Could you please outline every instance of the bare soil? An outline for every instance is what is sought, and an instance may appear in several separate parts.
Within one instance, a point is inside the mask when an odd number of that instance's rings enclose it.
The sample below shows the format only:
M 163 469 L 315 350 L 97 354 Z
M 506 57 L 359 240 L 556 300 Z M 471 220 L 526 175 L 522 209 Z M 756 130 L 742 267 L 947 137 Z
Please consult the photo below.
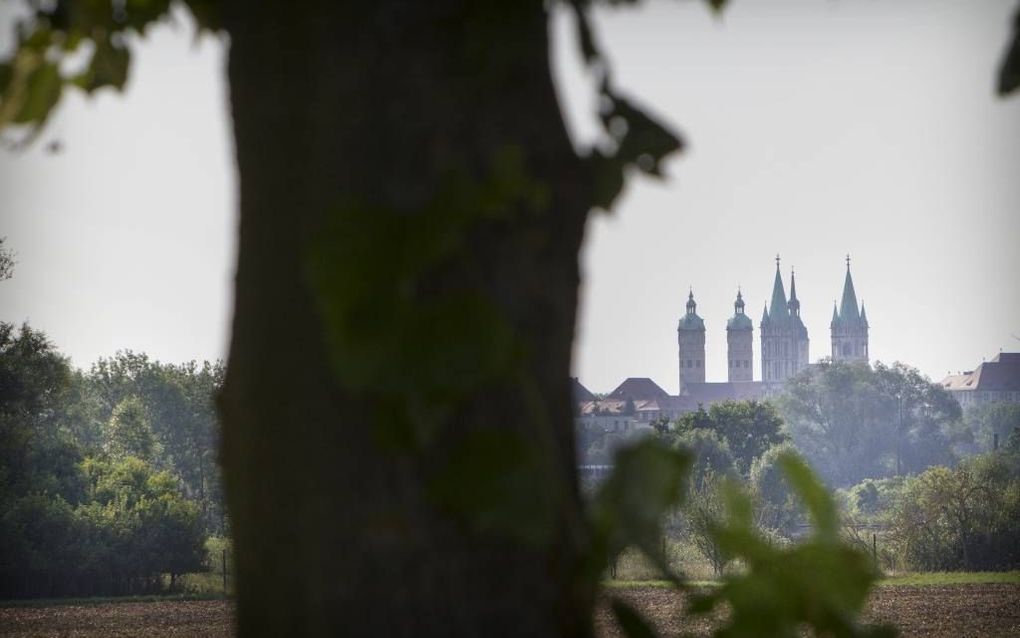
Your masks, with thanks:
M 0 636 L 97 638 L 101 636 L 126 637 L 200 636 L 227 637 L 233 635 L 233 605 L 229 601 L 208 601 L 135 602 L 37 607 L 0 607 Z M 870 622 L 891 622 L 900 628 L 902 637 L 927 636 L 962 638 L 973 636 L 1020 636 L 1020 584 L 982 584 L 976 585 L 920 586 L 884 586 L 873 591 L 865 617 Z M 713 623 L 704 619 L 695 624 L 682 618 L 683 596 L 670 589 L 650 587 L 612 591 L 648 616 L 662 636 L 675 636 L 683 632 L 709 636 Z M 604 604 L 596 613 L 596 634 L 606 638 L 622 635 Z
M 870 623 L 889 623 L 897 626 L 902 637 L 951 637 L 1020 636 L 1020 584 L 997 583 L 936 586 L 882 586 L 872 591 L 863 619 Z M 695 623 L 682 618 L 683 595 L 673 590 L 662 588 L 617 589 L 613 593 L 643 612 L 662 636 L 676 636 L 683 632 L 705 637 L 711 634 L 712 622 L 703 619 Z M 602 605 L 596 613 L 596 634 L 603 638 L 623 636 L 607 606 Z
M 225 637 L 233 635 L 233 605 L 228 600 L 204 601 L 128 602 L 76 605 L 59 605 L 44 607 L 12 607 L 0 608 L 0 636 L 81 638 L 116 637 L 155 637 L 196 636 Z

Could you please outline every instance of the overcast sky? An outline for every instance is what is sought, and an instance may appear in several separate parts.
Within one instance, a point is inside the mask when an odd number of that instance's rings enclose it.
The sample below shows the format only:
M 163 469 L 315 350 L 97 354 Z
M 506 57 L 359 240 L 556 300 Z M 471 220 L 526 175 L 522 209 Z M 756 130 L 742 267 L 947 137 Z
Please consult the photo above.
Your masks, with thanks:
M 609 391 L 626 376 L 648 376 L 673 393 L 678 387 L 676 324 L 692 286 L 707 329 L 707 380 L 726 380 L 725 326 L 739 284 L 755 324 L 755 358 L 759 356 L 757 323 L 770 290 L 778 252 L 786 282 L 793 265 L 814 360 L 829 354 L 829 318 L 842 286 L 845 254 L 850 252 L 857 293 L 867 303 L 873 359 L 908 362 L 933 377 L 972 367 L 1001 350 L 1020 350 L 1020 178 L 1020 96 L 1002 102 L 991 92 L 1015 3 L 1009 0 L 736 0 L 721 20 L 711 16 L 702 2 L 651 2 L 643 10 L 603 10 L 596 24 L 620 87 L 684 134 L 690 149 L 668 165 L 667 181 L 633 180 L 614 215 L 593 218 L 582 258 L 585 276 L 574 371 L 592 391 Z M 0 152 L 0 234 L 19 257 L 14 279 L 0 283 L 0 320 L 29 323 L 43 330 L 81 367 L 125 347 L 168 361 L 222 357 L 226 350 L 235 244 L 235 182 L 223 73 L 226 47 L 213 37 L 195 41 L 188 23 L 156 28 L 135 50 L 135 63 L 126 93 L 67 98 L 38 145 L 23 153 Z M 557 51 L 554 70 L 573 138 L 580 148 L 595 141 L 593 87 L 582 71 L 567 15 L 558 15 L 552 26 Z M 0 6 L 1 47 L 8 43 L 10 10 Z M 45 142 L 61 140 L 60 153 L 45 153 Z

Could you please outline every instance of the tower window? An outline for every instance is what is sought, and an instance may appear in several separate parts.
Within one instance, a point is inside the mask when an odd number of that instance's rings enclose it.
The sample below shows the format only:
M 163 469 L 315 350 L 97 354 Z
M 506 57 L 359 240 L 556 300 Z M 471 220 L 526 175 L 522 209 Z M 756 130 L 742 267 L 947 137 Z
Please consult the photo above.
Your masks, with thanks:
M 701 360 L 696 360 L 696 366 L 697 368 L 701 368 L 702 367 L 702 363 Z

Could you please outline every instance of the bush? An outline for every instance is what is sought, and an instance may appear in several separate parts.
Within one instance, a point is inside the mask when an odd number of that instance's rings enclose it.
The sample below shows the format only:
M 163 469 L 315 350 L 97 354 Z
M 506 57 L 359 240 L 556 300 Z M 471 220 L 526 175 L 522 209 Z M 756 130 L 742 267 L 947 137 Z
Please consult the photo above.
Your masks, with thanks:
M 988 454 L 966 460 L 953 470 L 943 467 L 932 468 L 905 482 L 902 495 L 893 510 L 891 536 L 905 564 L 913 569 L 926 570 L 1002 570 L 1020 568 L 1020 483 L 1016 468 L 1004 454 Z

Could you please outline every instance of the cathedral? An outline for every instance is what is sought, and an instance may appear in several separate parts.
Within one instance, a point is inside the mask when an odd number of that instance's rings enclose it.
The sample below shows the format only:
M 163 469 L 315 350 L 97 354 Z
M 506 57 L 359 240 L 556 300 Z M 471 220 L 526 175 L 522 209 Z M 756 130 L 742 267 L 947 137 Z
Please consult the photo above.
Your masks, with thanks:
M 727 361 L 727 381 L 706 381 L 706 323 L 698 313 L 693 290 L 689 290 L 685 310 L 677 325 L 679 392 L 673 396 L 648 377 L 628 377 L 607 395 L 596 395 L 585 388 L 577 378 L 572 379 L 575 407 L 575 428 L 592 428 L 623 435 L 640 430 L 647 431 L 662 419 L 672 421 L 683 415 L 722 401 L 761 400 L 780 391 L 787 379 L 809 367 L 809 334 L 801 316 L 801 303 L 797 295 L 795 275 L 791 269 L 788 298 L 780 269 L 780 260 L 777 255 L 771 298 L 765 305 L 759 326 L 760 380 L 754 381 L 754 323 L 746 313 L 743 292 L 738 287 L 733 313 L 726 321 Z M 847 257 L 841 302 L 834 308 L 830 327 L 832 360 L 868 363 L 868 323 L 863 303 L 859 307 Z M 582 449 L 578 462 L 582 472 L 605 472 L 611 450 L 607 448 L 592 456 Z
M 698 315 L 693 290 L 689 290 L 685 313 L 679 320 L 677 329 L 679 373 L 679 393 L 672 396 L 648 378 L 628 378 L 603 399 L 598 400 L 574 379 L 580 421 L 599 419 L 612 426 L 622 418 L 646 423 L 662 417 L 673 419 L 684 413 L 724 400 L 760 399 L 780 390 L 784 382 L 809 366 L 809 338 L 807 329 L 801 318 L 801 305 L 797 295 L 795 275 L 791 269 L 788 298 L 780 270 L 780 259 L 778 255 L 770 302 L 765 304 L 759 327 L 760 381 L 754 381 L 754 324 L 746 312 L 742 293 L 738 288 L 733 315 L 726 320 L 727 358 L 727 382 L 706 382 L 706 328 L 704 319 Z M 850 270 L 850 260 L 848 255 L 841 301 L 833 310 L 831 325 L 831 358 L 836 361 L 868 362 L 868 323 L 863 303 L 859 307 Z
M 777 254 L 771 302 L 765 305 L 759 326 L 760 338 L 761 381 L 765 386 L 779 385 L 809 366 L 809 338 L 807 329 L 801 318 L 800 301 L 797 297 L 795 274 L 790 270 L 790 294 L 788 299 L 780 270 L 780 259 Z M 863 303 L 859 310 L 848 258 L 841 303 L 838 308 L 834 307 L 831 325 L 831 359 L 838 361 L 868 361 L 868 323 Z M 677 324 L 681 394 L 686 386 L 705 383 L 705 323 L 697 314 L 693 291 L 689 291 L 685 314 Z M 727 321 L 728 383 L 753 382 L 753 323 L 746 314 L 742 292 L 738 290 L 733 315 Z

